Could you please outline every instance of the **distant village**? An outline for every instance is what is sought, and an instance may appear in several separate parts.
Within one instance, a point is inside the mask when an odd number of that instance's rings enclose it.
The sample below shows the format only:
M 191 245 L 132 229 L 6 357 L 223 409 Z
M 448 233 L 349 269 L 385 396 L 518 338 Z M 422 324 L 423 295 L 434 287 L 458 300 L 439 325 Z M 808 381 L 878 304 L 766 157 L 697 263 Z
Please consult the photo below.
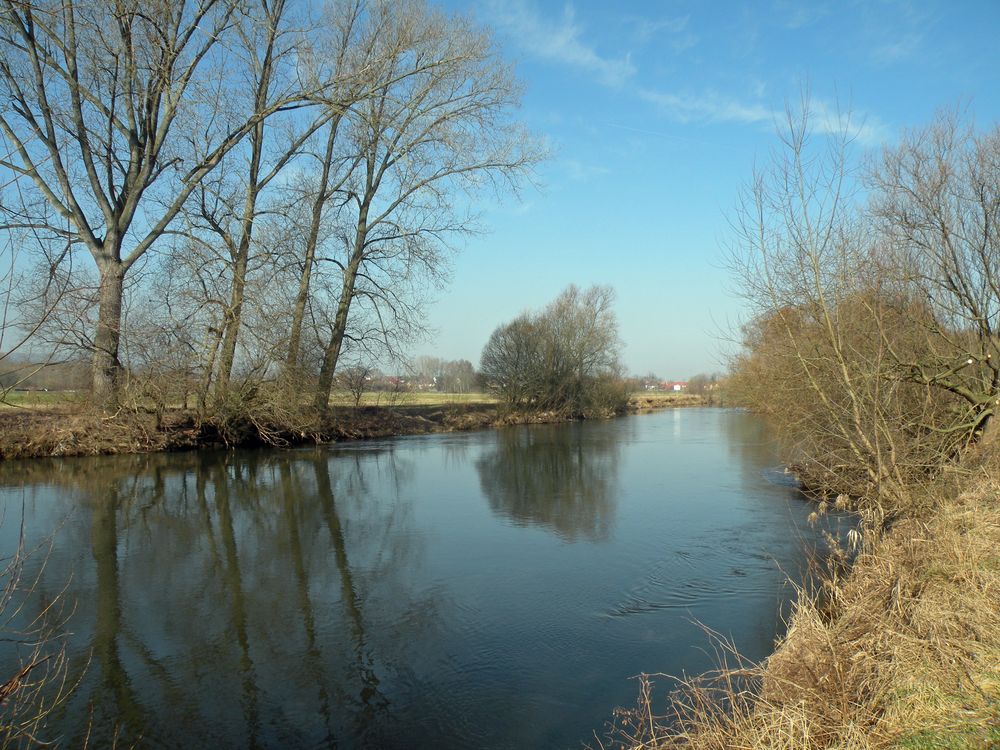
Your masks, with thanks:
M 644 389 L 647 391 L 669 391 L 678 392 L 687 391 L 689 384 L 687 381 L 662 381 L 651 383 L 648 382 L 644 384 Z

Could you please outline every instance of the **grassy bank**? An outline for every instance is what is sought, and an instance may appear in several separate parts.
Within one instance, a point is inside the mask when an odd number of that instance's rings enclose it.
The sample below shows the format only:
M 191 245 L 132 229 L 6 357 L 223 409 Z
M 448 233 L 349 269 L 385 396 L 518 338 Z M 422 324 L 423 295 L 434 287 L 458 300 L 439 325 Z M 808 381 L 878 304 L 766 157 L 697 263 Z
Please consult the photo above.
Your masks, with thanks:
M 727 668 L 687 683 L 666 706 L 646 697 L 637 710 L 624 713 L 612 740 L 614 747 L 655 748 L 768 749 L 821 748 L 922 750 L 1000 748 L 1000 456 L 993 454 L 960 479 L 938 482 L 922 511 L 898 521 L 888 533 L 865 546 L 846 575 L 829 574 L 816 585 L 801 590 L 787 632 L 772 656 L 761 665 L 744 665 L 734 656 Z
M 390 399 L 383 394 L 366 394 L 358 407 L 346 394 L 335 398 L 327 415 L 289 424 L 263 421 L 247 417 L 198 420 L 192 411 L 181 408 L 167 409 L 160 417 L 144 412 L 123 412 L 110 416 L 85 409 L 75 397 L 61 399 L 58 394 L 49 394 L 36 405 L 21 404 L 0 410 L 0 458 L 118 454 L 186 450 L 214 447 L 246 447 L 270 444 L 279 446 L 494 428 L 507 425 L 566 421 L 564 416 L 554 412 L 511 412 L 503 410 L 496 401 L 483 394 L 412 393 L 395 395 Z M 653 398 L 643 393 L 628 404 L 631 411 L 703 405 L 701 397 L 661 393 Z

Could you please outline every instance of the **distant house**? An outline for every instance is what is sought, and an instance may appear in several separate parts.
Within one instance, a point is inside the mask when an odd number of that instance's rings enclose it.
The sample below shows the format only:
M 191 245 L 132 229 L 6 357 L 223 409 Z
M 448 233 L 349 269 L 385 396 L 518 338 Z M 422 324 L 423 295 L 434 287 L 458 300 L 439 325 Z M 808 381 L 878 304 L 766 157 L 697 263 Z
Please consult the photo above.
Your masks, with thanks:
M 664 391 L 681 392 L 687 390 L 688 386 L 688 381 L 663 381 L 660 385 L 660 390 Z

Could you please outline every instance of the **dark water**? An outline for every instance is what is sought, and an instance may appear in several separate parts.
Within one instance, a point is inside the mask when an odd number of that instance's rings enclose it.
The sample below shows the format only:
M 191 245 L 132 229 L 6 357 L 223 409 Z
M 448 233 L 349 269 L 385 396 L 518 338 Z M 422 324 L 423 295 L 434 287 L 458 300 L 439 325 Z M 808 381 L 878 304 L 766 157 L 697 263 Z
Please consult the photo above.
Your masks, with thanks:
M 638 672 L 697 673 L 713 666 L 712 645 L 702 626 L 730 637 L 748 658 L 766 656 L 780 625 L 779 612 L 817 534 L 804 521 L 811 509 L 774 470 L 776 461 L 760 422 L 739 411 L 704 409 L 671 411 L 601 422 L 386 440 L 333 448 L 13 462 L 0 464 L 0 552 L 14 551 L 22 510 L 29 547 L 51 534 L 55 542 L 26 613 L 59 595 L 75 605 L 68 648 L 75 668 L 87 667 L 81 683 L 48 734 L 78 747 L 92 709 L 92 743 L 102 747 L 113 728 L 152 747 L 270 747 L 505 748 L 578 747 L 599 731 L 615 706 L 634 704 Z M 14 644 L 0 643 L 0 664 L 12 664 Z

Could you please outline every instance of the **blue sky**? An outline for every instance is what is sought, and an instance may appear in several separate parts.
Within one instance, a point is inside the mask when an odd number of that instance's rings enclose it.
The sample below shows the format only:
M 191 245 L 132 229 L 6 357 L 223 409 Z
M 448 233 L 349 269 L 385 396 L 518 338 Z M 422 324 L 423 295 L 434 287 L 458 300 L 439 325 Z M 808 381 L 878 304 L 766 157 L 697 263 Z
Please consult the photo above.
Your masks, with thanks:
M 611 284 L 616 290 L 625 365 L 633 373 L 652 371 L 670 379 L 721 369 L 726 333 L 741 317 L 741 304 L 723 267 L 724 248 L 731 239 L 727 223 L 740 187 L 775 145 L 775 117 L 808 86 L 818 126 L 834 121 L 837 103 L 861 123 L 857 141 L 868 149 L 892 142 L 901 129 L 926 124 L 940 107 L 966 105 L 980 127 L 992 127 L 1000 118 L 1000 2 L 672 2 L 550 2 L 539 0 L 489 0 L 473 3 L 450 0 L 443 7 L 471 15 L 494 30 L 505 57 L 514 63 L 525 88 L 522 115 L 528 127 L 548 142 L 554 154 L 538 171 L 538 186 L 483 212 L 490 233 L 465 241 L 453 263 L 452 279 L 428 311 L 437 336 L 414 352 L 477 361 L 493 328 L 524 310 L 541 307 L 567 285 Z

